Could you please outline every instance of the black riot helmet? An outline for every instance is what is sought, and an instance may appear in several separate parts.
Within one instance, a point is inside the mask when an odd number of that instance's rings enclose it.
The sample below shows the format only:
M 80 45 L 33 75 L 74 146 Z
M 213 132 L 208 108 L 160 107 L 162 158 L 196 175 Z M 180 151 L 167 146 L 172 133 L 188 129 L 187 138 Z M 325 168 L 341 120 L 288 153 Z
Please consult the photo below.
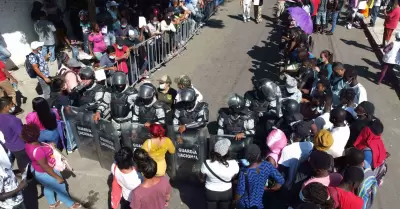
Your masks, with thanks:
M 185 109 L 190 110 L 194 108 L 196 104 L 196 98 L 197 96 L 195 90 L 192 88 L 185 88 L 179 92 L 181 100 L 180 102 L 183 106 Z
M 83 80 L 94 80 L 95 78 L 95 74 L 92 68 L 90 67 L 85 67 L 87 68 L 82 68 L 79 73 L 80 78 Z
M 230 109 L 233 113 L 238 113 L 242 112 L 245 107 L 245 102 L 244 98 L 237 94 L 234 94 L 228 98 L 228 102 L 227 102 Z
M 111 79 L 112 84 L 112 88 L 117 92 L 121 92 L 125 90 L 127 84 L 127 80 L 126 75 L 125 73 L 118 71 L 120 72 L 115 72 L 113 76 L 112 77 L 112 81 Z
M 300 112 L 300 107 L 299 103 L 295 100 L 291 99 L 287 99 L 283 101 L 282 106 L 282 114 L 285 116 L 289 117 L 294 115 L 295 114 Z
M 151 104 L 153 100 L 156 93 L 156 87 L 153 85 L 149 83 L 144 83 L 146 84 L 141 85 L 139 89 L 139 93 L 138 96 L 141 100 L 143 103 L 143 104 L 147 105 Z
M 270 80 L 265 78 L 257 82 L 257 84 L 256 88 L 258 92 L 262 93 L 262 94 L 264 98 L 262 98 L 270 102 L 275 100 L 276 98 L 276 93 L 278 88 L 276 84 Z

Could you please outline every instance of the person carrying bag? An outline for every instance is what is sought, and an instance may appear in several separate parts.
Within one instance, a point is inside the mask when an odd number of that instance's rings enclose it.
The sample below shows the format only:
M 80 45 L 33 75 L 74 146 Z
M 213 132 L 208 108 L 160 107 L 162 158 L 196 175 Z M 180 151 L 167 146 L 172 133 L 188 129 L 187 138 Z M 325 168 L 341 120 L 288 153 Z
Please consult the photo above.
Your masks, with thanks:
M 214 149 L 211 153 L 211 159 L 206 160 L 201 167 L 201 180 L 205 180 L 205 186 L 206 190 L 205 193 L 207 205 L 207 209 L 229 209 L 231 204 L 232 198 L 232 181 L 235 177 L 239 171 L 239 167 L 238 163 L 234 160 L 228 160 L 229 156 L 229 148 L 231 144 L 230 140 L 226 139 L 221 139 L 214 144 Z

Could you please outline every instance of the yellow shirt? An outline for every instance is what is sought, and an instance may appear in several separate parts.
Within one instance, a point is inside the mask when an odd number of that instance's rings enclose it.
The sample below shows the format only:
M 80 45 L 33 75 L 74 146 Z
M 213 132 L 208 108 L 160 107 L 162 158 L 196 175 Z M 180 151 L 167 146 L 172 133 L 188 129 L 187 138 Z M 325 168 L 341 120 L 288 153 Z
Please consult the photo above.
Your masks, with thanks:
M 158 143 L 154 141 L 159 139 L 148 139 L 143 143 L 142 148 L 143 149 L 147 151 L 154 161 L 156 161 L 157 165 L 157 176 L 161 176 L 165 175 L 166 170 L 166 166 L 165 155 L 167 151 L 171 154 L 175 154 L 175 147 L 172 141 L 172 140 L 167 137 L 165 137 L 161 143 Z

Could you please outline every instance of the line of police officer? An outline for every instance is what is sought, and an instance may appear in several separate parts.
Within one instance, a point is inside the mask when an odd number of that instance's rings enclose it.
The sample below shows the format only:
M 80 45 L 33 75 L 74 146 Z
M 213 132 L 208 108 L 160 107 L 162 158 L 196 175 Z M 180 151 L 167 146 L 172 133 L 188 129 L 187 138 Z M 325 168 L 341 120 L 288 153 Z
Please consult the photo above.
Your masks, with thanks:
M 85 80 L 93 80 L 81 94 L 79 102 L 82 109 L 94 112 L 93 120 L 97 121 L 101 118 L 111 120 L 116 131 L 120 134 L 122 129 L 133 124 L 137 126 L 142 125 L 146 127 L 153 123 L 157 123 L 166 125 L 167 121 L 171 121 L 174 126 L 174 130 L 179 133 L 183 133 L 187 130 L 200 129 L 206 127 L 209 120 L 209 115 L 208 104 L 197 100 L 197 96 L 195 90 L 189 87 L 180 90 L 178 94 L 180 98 L 179 102 L 175 105 L 173 110 L 166 103 L 157 100 L 157 91 L 156 87 L 149 83 L 142 84 L 138 90 L 128 85 L 126 75 L 122 72 L 116 72 L 112 75 L 111 84 L 108 88 L 96 83 L 94 73 L 90 68 L 85 68 L 80 71 L 80 77 Z M 293 120 L 291 118 L 294 114 L 299 112 L 299 106 L 297 102 L 291 99 L 283 100 L 281 90 L 277 84 L 267 79 L 262 79 L 254 84 L 254 89 L 245 93 L 244 97 L 236 94 L 230 96 L 227 102 L 228 108 L 220 108 L 217 124 L 218 128 L 217 135 L 222 136 L 234 136 L 233 139 L 240 140 L 255 136 L 255 143 L 264 146 L 266 134 L 276 125 L 287 128 Z M 132 143 L 128 141 L 122 141 L 121 146 L 132 147 Z M 168 115 L 173 118 L 169 120 L 165 117 Z M 167 114 L 172 110 L 174 114 Z

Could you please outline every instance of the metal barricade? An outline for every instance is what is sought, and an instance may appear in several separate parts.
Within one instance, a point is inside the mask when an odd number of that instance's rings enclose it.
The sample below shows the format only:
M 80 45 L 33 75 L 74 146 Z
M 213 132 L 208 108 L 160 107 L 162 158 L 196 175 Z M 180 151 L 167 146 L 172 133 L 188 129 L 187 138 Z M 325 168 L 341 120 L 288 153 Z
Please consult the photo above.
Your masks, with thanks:
M 135 47 L 131 52 L 131 56 L 129 58 L 129 69 L 128 76 L 130 85 L 135 85 L 143 76 L 148 75 L 154 72 L 167 62 L 184 50 L 188 42 L 197 32 L 201 26 L 200 22 L 208 19 L 215 13 L 217 6 L 217 0 L 207 0 L 201 9 L 198 5 L 197 8 L 201 14 L 200 16 L 188 18 L 179 24 L 175 26 L 177 32 L 166 31 L 160 35 L 156 35 L 137 45 Z

